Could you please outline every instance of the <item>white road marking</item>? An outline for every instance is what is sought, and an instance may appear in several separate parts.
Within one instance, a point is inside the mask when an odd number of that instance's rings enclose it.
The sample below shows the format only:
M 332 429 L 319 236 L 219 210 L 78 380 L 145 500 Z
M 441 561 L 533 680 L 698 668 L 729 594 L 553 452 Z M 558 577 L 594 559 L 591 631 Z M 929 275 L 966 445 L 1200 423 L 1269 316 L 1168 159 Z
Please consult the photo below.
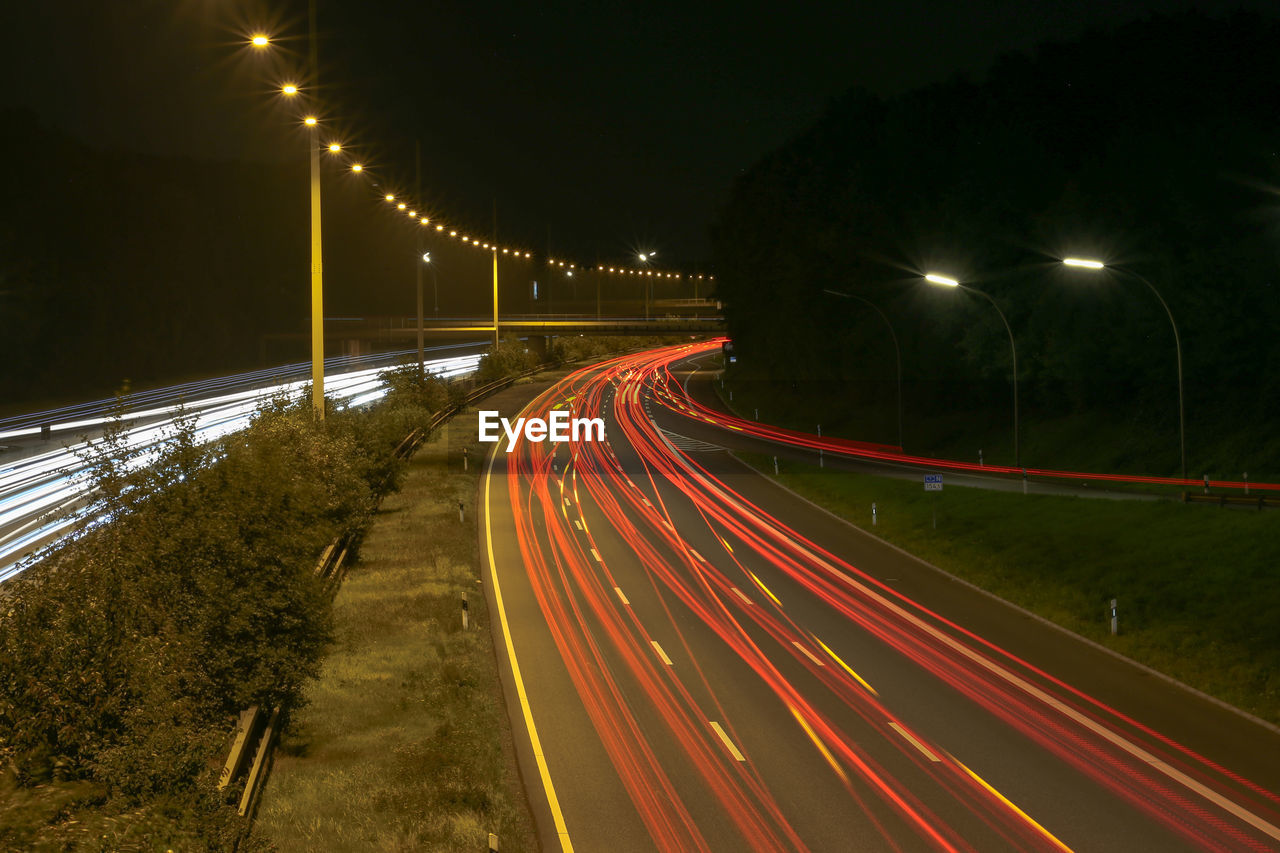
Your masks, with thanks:
M 737 761 L 745 762 L 745 757 L 732 742 L 718 722 L 710 721 L 711 726 Z
M 651 644 L 662 661 L 668 666 L 673 666 L 672 662 L 660 645 L 657 640 L 651 640 Z

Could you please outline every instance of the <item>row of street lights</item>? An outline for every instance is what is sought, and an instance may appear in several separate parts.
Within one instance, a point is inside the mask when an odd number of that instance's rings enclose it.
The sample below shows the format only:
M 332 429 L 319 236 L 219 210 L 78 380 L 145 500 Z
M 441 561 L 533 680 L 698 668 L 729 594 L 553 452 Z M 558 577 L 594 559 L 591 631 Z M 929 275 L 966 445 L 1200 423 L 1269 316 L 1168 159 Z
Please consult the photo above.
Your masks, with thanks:
M 1163 298 L 1151 282 L 1136 273 L 1116 267 L 1109 267 L 1101 261 L 1077 258 L 1065 258 L 1062 262 L 1064 266 L 1095 271 L 1109 269 L 1127 275 L 1143 283 L 1151 290 L 1165 310 L 1173 330 L 1176 351 L 1178 386 L 1178 407 L 1182 480 L 1187 480 L 1182 356 L 1179 333 L 1171 311 Z M 923 276 L 926 281 L 935 285 L 965 290 L 985 298 L 995 309 L 1007 331 L 1011 348 L 1013 375 L 1013 427 L 1015 458 L 1015 467 L 1021 468 L 1020 450 L 1017 358 L 1015 339 L 1004 312 L 989 294 L 948 276 L 930 272 Z M 886 323 L 893 340 L 897 362 L 898 400 L 898 426 L 899 446 L 902 447 L 902 377 L 901 354 L 898 339 L 886 315 L 873 303 L 855 294 L 826 290 L 827 294 L 857 299 L 872 307 Z

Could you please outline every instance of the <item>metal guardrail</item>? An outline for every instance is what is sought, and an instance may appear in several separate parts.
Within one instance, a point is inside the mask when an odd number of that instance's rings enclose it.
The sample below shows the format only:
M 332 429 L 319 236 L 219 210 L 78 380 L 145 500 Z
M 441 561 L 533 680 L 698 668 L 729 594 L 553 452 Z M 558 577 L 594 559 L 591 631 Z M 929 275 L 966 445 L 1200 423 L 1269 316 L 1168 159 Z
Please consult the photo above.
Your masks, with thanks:
M 256 705 L 242 711 L 232 734 L 232 742 L 217 784 L 218 791 L 226 790 L 246 772 L 246 762 L 250 753 L 254 757 L 248 765 L 246 781 L 239 800 L 238 815 L 252 820 L 269 772 L 275 741 L 288 709 L 279 705 L 267 713 Z M 438 427 L 478 400 L 510 386 L 519 380 L 555 366 L 551 364 L 542 364 L 516 375 L 491 382 L 472 389 L 461 403 L 451 405 L 435 414 L 427 425 L 413 430 L 394 449 L 393 456 L 407 460 Z M 345 574 L 345 560 L 354 542 L 354 534 L 346 533 L 335 537 L 322 552 L 314 570 L 315 576 L 323 580 L 327 592 L 334 595 Z
M 252 752 L 253 759 L 248 768 L 246 781 L 239 800 L 238 814 L 252 821 L 263 788 L 269 774 L 274 745 L 289 709 L 278 705 L 268 714 L 255 705 L 242 712 L 232 733 L 232 742 L 217 785 L 218 791 L 226 790 L 243 774 L 248 755 Z M 518 380 L 561 365 L 554 363 L 543 363 L 513 376 L 493 381 L 472 389 L 461 403 L 451 405 L 435 414 L 425 427 L 413 429 L 392 452 L 397 458 L 408 459 L 437 428 L 475 402 L 512 385 Z M 345 559 L 355 539 L 355 534 L 347 533 L 338 536 L 323 550 L 313 573 L 324 580 L 326 591 L 334 595 L 345 574 Z M 496 850 L 496 836 L 490 834 L 491 850 Z M 244 840 L 243 832 L 236 845 Z M 615 356 L 634 350 L 610 354 Z
M 1280 501 L 1274 496 L 1269 497 L 1262 495 L 1256 497 L 1251 496 L 1216 494 L 1197 494 L 1192 492 L 1184 491 L 1181 498 L 1184 503 L 1206 503 L 1224 506 L 1234 505 L 1255 507 L 1259 510 L 1269 507 L 1276 507 Z

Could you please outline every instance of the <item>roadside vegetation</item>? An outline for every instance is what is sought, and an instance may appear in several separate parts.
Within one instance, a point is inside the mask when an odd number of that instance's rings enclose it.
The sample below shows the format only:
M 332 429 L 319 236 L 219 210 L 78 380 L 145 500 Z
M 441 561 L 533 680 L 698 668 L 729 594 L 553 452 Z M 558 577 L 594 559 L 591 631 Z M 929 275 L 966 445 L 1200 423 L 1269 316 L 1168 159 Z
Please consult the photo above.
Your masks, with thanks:
M 507 741 L 497 735 L 505 724 L 481 595 L 475 595 L 471 633 L 443 620 L 445 609 L 458 618 L 459 591 L 474 579 L 474 528 L 427 529 L 425 551 L 380 538 L 376 560 L 426 562 L 439 574 L 433 581 L 393 568 L 379 578 L 358 577 L 338 617 L 313 567 L 325 546 L 341 533 L 360 537 L 383 496 L 399 488 L 406 465 L 391 452 L 411 430 L 427 425 L 435 413 L 462 402 L 473 382 L 515 377 L 535 364 L 522 343 L 509 340 L 481 361 L 483 379 L 449 385 L 419 374 L 413 363 L 385 372 L 389 394 L 375 407 L 330 409 L 322 425 L 313 419 L 309 401 L 272 400 L 262 406 L 247 429 L 211 443 L 199 443 L 192 420 L 180 418 L 156 455 L 146 460 L 127 444 L 122 420 L 109 427 L 89 450 L 97 513 L 0 590 L 0 849 L 198 850 L 257 849 L 267 845 L 235 812 L 236 789 L 215 790 L 237 715 L 249 705 L 291 707 L 306 720 L 307 684 L 322 702 L 331 683 L 314 681 L 332 647 L 331 667 L 347 665 L 377 682 L 381 650 L 407 635 L 427 643 L 387 714 L 415 712 L 422 738 L 407 752 L 376 738 L 363 744 L 371 753 L 400 762 L 391 777 L 427 789 L 427 800 L 413 798 L 415 817 L 444 850 L 479 827 L 498 828 L 514 850 L 531 833 Z M 456 519 L 457 498 L 470 504 L 475 480 L 452 484 L 442 469 L 397 502 L 399 509 Z M 555 346 L 553 358 L 570 360 L 637 345 L 640 339 L 606 338 Z M 388 787 L 374 810 L 395 810 L 410 801 Z M 359 704 L 335 714 L 334 723 L 350 724 L 362 714 Z M 419 467 L 429 471 L 436 458 L 429 452 Z M 352 815 L 351 834 L 366 825 Z M 306 722 L 291 742 L 307 737 Z
M 737 397 L 759 402 L 762 420 L 813 429 L 819 421 L 827 434 L 897 444 L 897 392 L 901 375 L 905 450 L 966 460 L 1013 465 L 1012 386 L 1016 361 L 1024 465 L 1179 475 L 1179 383 L 1184 386 L 1188 476 L 1280 481 L 1280 338 L 1280 303 L 1275 294 L 1276 232 L 1257 211 L 1267 207 L 1280 113 L 1257 110 L 1280 75 L 1280 21 L 1251 12 L 1215 15 L 1185 8 L 1002 55 L 984 72 L 882 97 L 857 86 L 830 101 L 817 121 L 740 174 L 713 230 L 717 272 L 715 298 L 721 300 L 738 361 L 728 371 Z M 1007 322 L 977 293 L 928 284 L 924 274 L 947 275 L 993 299 Z M 1070 257 L 1096 258 L 1107 266 L 1093 271 L 1061 264 Z M 1238 62 L 1240 56 L 1265 57 L 1253 65 Z
M 359 563 L 351 567 L 333 605 L 335 643 L 280 746 L 254 831 L 280 851 L 485 850 L 489 831 L 497 835 L 503 852 L 538 849 L 519 780 L 480 580 L 474 508 L 478 474 L 485 447 L 476 441 L 474 417 L 459 416 L 414 455 L 402 491 L 384 501 L 363 543 Z M 469 629 L 463 630 L 461 601 L 468 598 Z M 462 448 L 469 449 L 469 471 L 462 468 Z
M 1109 500 L 1010 493 L 946 485 L 942 493 L 924 493 L 921 483 L 824 469 L 780 459 L 780 482 L 859 526 L 871 530 L 871 503 L 877 506 L 875 534 L 954 575 L 1272 723 L 1280 723 L 1280 576 L 1280 513 L 1165 502 Z M 762 454 L 739 454 L 756 468 L 772 476 L 772 459 Z M 1110 636 L 1108 604 L 1113 597 L 1119 600 L 1120 634 Z
M 308 402 L 273 401 L 262 406 L 248 429 L 209 444 L 198 444 L 191 420 L 180 420 L 157 457 L 146 465 L 127 445 L 119 422 L 94 443 L 90 458 L 102 523 L 88 522 L 0 591 L 0 849 L 228 849 L 245 827 L 215 784 L 238 711 L 252 704 L 270 706 L 294 699 L 315 674 L 332 635 L 328 598 L 312 571 L 318 555 L 335 534 L 360 531 L 381 495 L 396 485 L 399 465 L 390 452 L 413 426 L 423 425 L 448 396 L 440 382 L 406 382 L 402 373 L 384 405 L 331 411 L 322 426 L 313 419 Z

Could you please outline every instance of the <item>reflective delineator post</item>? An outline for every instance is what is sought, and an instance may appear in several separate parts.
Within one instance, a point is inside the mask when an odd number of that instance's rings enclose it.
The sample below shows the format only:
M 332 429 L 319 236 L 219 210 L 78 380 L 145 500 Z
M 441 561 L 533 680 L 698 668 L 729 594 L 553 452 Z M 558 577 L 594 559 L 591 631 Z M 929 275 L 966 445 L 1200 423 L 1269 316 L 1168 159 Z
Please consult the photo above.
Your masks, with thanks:
M 872 520 L 873 526 L 877 525 L 877 506 L 874 501 L 872 504 Z
M 1110 628 L 1110 633 L 1114 636 L 1118 634 L 1117 599 L 1112 598 L 1110 602 L 1111 611 Z
M 466 592 L 464 591 L 461 596 L 461 607 L 462 627 L 464 631 L 469 629 L 469 624 L 468 601 Z
M 779 473 L 778 459 L 775 455 L 773 458 L 773 464 L 775 475 L 776 477 Z

